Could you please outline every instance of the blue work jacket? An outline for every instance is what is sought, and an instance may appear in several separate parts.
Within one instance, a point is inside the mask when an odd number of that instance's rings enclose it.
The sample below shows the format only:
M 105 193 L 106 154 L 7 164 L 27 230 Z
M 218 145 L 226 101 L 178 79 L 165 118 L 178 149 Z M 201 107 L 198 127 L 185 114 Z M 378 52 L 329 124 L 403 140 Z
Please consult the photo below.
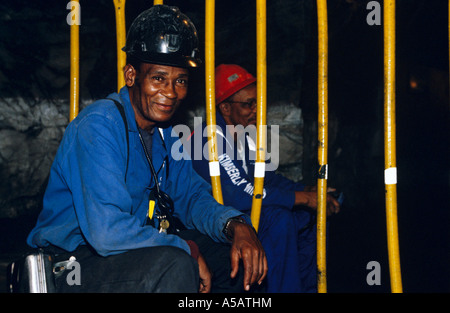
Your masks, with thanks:
M 190 252 L 188 244 L 178 236 L 159 232 L 154 226 L 146 225 L 148 215 L 150 187 L 154 185 L 147 160 L 140 140 L 134 113 L 129 98 L 128 87 L 123 87 L 119 94 L 115 93 L 108 96 L 117 100 L 123 104 L 128 124 L 129 144 L 128 169 L 126 174 L 127 154 L 127 144 L 123 119 L 113 101 L 102 99 L 88 106 L 68 125 L 52 165 L 48 184 L 43 201 L 43 209 L 38 218 L 36 225 L 27 238 L 28 244 L 33 247 L 44 247 L 50 244 L 68 251 L 73 251 L 80 245 L 90 244 L 100 255 L 106 256 L 121 253 L 132 249 L 166 245 L 178 247 Z M 192 167 L 191 162 L 176 155 L 181 149 L 172 149 L 173 144 L 180 138 L 174 134 L 171 127 L 155 130 L 152 141 L 152 158 L 161 189 L 172 197 L 175 209 L 174 216 L 178 217 L 188 229 L 197 229 L 218 242 L 227 242 L 226 238 L 222 231 L 227 219 L 243 214 L 239 210 L 218 204 L 211 194 L 211 186 L 198 176 Z M 162 136 L 156 133 L 162 130 Z

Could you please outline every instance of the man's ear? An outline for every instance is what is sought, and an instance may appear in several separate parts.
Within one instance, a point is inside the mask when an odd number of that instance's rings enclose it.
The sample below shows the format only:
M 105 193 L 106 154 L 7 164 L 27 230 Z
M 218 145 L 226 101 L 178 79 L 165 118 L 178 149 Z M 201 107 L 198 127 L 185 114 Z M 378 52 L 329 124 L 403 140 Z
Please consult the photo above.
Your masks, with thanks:
M 127 64 L 124 68 L 124 73 L 125 83 L 128 87 L 132 87 L 135 83 L 137 72 L 133 66 L 131 64 Z
M 230 113 L 230 103 L 226 102 L 223 102 L 219 104 L 218 107 L 223 117 L 224 116 L 228 116 Z

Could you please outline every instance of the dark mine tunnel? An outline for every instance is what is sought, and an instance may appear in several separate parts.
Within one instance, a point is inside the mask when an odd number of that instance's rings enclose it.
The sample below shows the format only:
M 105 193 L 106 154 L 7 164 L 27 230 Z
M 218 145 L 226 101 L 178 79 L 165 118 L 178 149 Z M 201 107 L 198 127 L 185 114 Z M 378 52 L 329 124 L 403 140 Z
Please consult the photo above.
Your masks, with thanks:
M 367 0 L 328 0 L 329 67 L 328 78 L 329 135 L 328 158 L 329 168 L 328 185 L 335 188 L 345 196 L 340 212 L 328 218 L 327 239 L 327 279 L 328 293 L 391 293 L 387 244 L 384 173 L 384 144 L 383 23 L 370 25 L 366 19 L 370 11 Z M 450 293 L 450 252 L 449 89 L 448 2 L 441 0 L 397 0 L 396 6 L 396 146 L 398 175 L 397 191 L 398 223 L 401 271 L 404 293 Z M 66 21 L 67 3 L 55 0 L 41 1 L 7 0 L 0 3 L 0 176 L 0 240 L 1 292 L 8 292 L 5 281 L 7 264 L 27 250 L 26 239 L 39 214 L 51 164 L 64 131 L 69 121 L 70 55 L 70 31 Z M 274 118 L 285 138 L 279 170 L 291 178 L 314 186 L 317 180 L 318 110 L 318 34 L 316 1 L 278 0 L 267 2 L 267 90 L 268 120 Z M 80 50 L 80 109 L 116 90 L 116 46 L 114 4 L 112 0 L 99 0 L 94 2 L 81 1 Z M 215 63 L 238 63 L 256 75 L 256 1 L 217 1 L 215 19 Z M 205 69 L 201 67 L 192 71 L 188 97 L 173 120 L 173 124 L 192 125 L 194 117 L 205 113 Z M 176 6 L 192 19 L 198 30 L 201 56 L 204 60 L 205 23 L 205 2 L 197 0 L 167 0 L 165 4 Z M 148 8 L 152 1 L 128 0 L 125 8 L 127 29 L 138 14 Z M 369 263 L 374 261 L 379 264 L 381 272 L 379 284 L 368 284 Z M 277 119 L 277 112 L 287 112 L 285 119 Z

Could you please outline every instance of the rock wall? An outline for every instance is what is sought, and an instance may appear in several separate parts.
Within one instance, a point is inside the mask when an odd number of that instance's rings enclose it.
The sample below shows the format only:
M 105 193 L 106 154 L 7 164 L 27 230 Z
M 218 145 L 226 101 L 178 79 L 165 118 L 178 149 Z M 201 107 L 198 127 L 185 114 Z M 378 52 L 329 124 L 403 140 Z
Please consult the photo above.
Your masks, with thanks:
M 33 214 L 40 209 L 42 194 L 45 188 L 51 164 L 69 119 L 69 105 L 67 101 L 50 101 L 32 102 L 19 98 L 0 99 L 0 217 L 17 217 L 22 215 Z M 87 104 L 81 103 L 80 109 Z

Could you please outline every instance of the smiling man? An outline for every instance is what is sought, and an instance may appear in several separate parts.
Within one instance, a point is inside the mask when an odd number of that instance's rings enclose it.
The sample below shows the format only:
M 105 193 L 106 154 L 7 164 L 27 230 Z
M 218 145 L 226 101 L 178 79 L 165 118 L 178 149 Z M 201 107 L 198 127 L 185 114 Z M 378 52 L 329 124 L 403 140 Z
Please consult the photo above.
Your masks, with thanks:
M 199 65 L 197 32 L 190 20 L 175 7 L 157 5 L 139 15 L 131 25 L 124 50 L 127 54 L 127 64 L 124 68 L 125 85 L 121 90 L 86 107 L 67 127 L 53 164 L 44 198 L 43 209 L 34 228 L 28 238 L 29 246 L 42 248 L 56 254 L 55 261 L 65 261 L 74 256 L 79 263 L 81 271 L 80 285 L 68 285 L 65 278 L 69 271 L 55 279 L 58 292 L 238 292 L 250 289 L 251 285 L 262 282 L 267 273 L 267 263 L 264 251 L 246 216 L 234 208 L 217 203 L 211 195 L 209 185 L 194 172 L 190 161 L 176 161 L 170 151 L 175 141 L 168 123 L 187 95 L 189 76 L 188 67 Z
M 169 121 L 187 94 L 189 73 L 187 69 L 183 68 L 144 63 L 136 66 L 138 70 L 130 64 L 126 65 L 125 70 L 125 77 L 127 86 L 131 89 L 130 97 L 135 113 L 136 121 L 141 128 L 150 132 L 157 123 L 163 123 Z

